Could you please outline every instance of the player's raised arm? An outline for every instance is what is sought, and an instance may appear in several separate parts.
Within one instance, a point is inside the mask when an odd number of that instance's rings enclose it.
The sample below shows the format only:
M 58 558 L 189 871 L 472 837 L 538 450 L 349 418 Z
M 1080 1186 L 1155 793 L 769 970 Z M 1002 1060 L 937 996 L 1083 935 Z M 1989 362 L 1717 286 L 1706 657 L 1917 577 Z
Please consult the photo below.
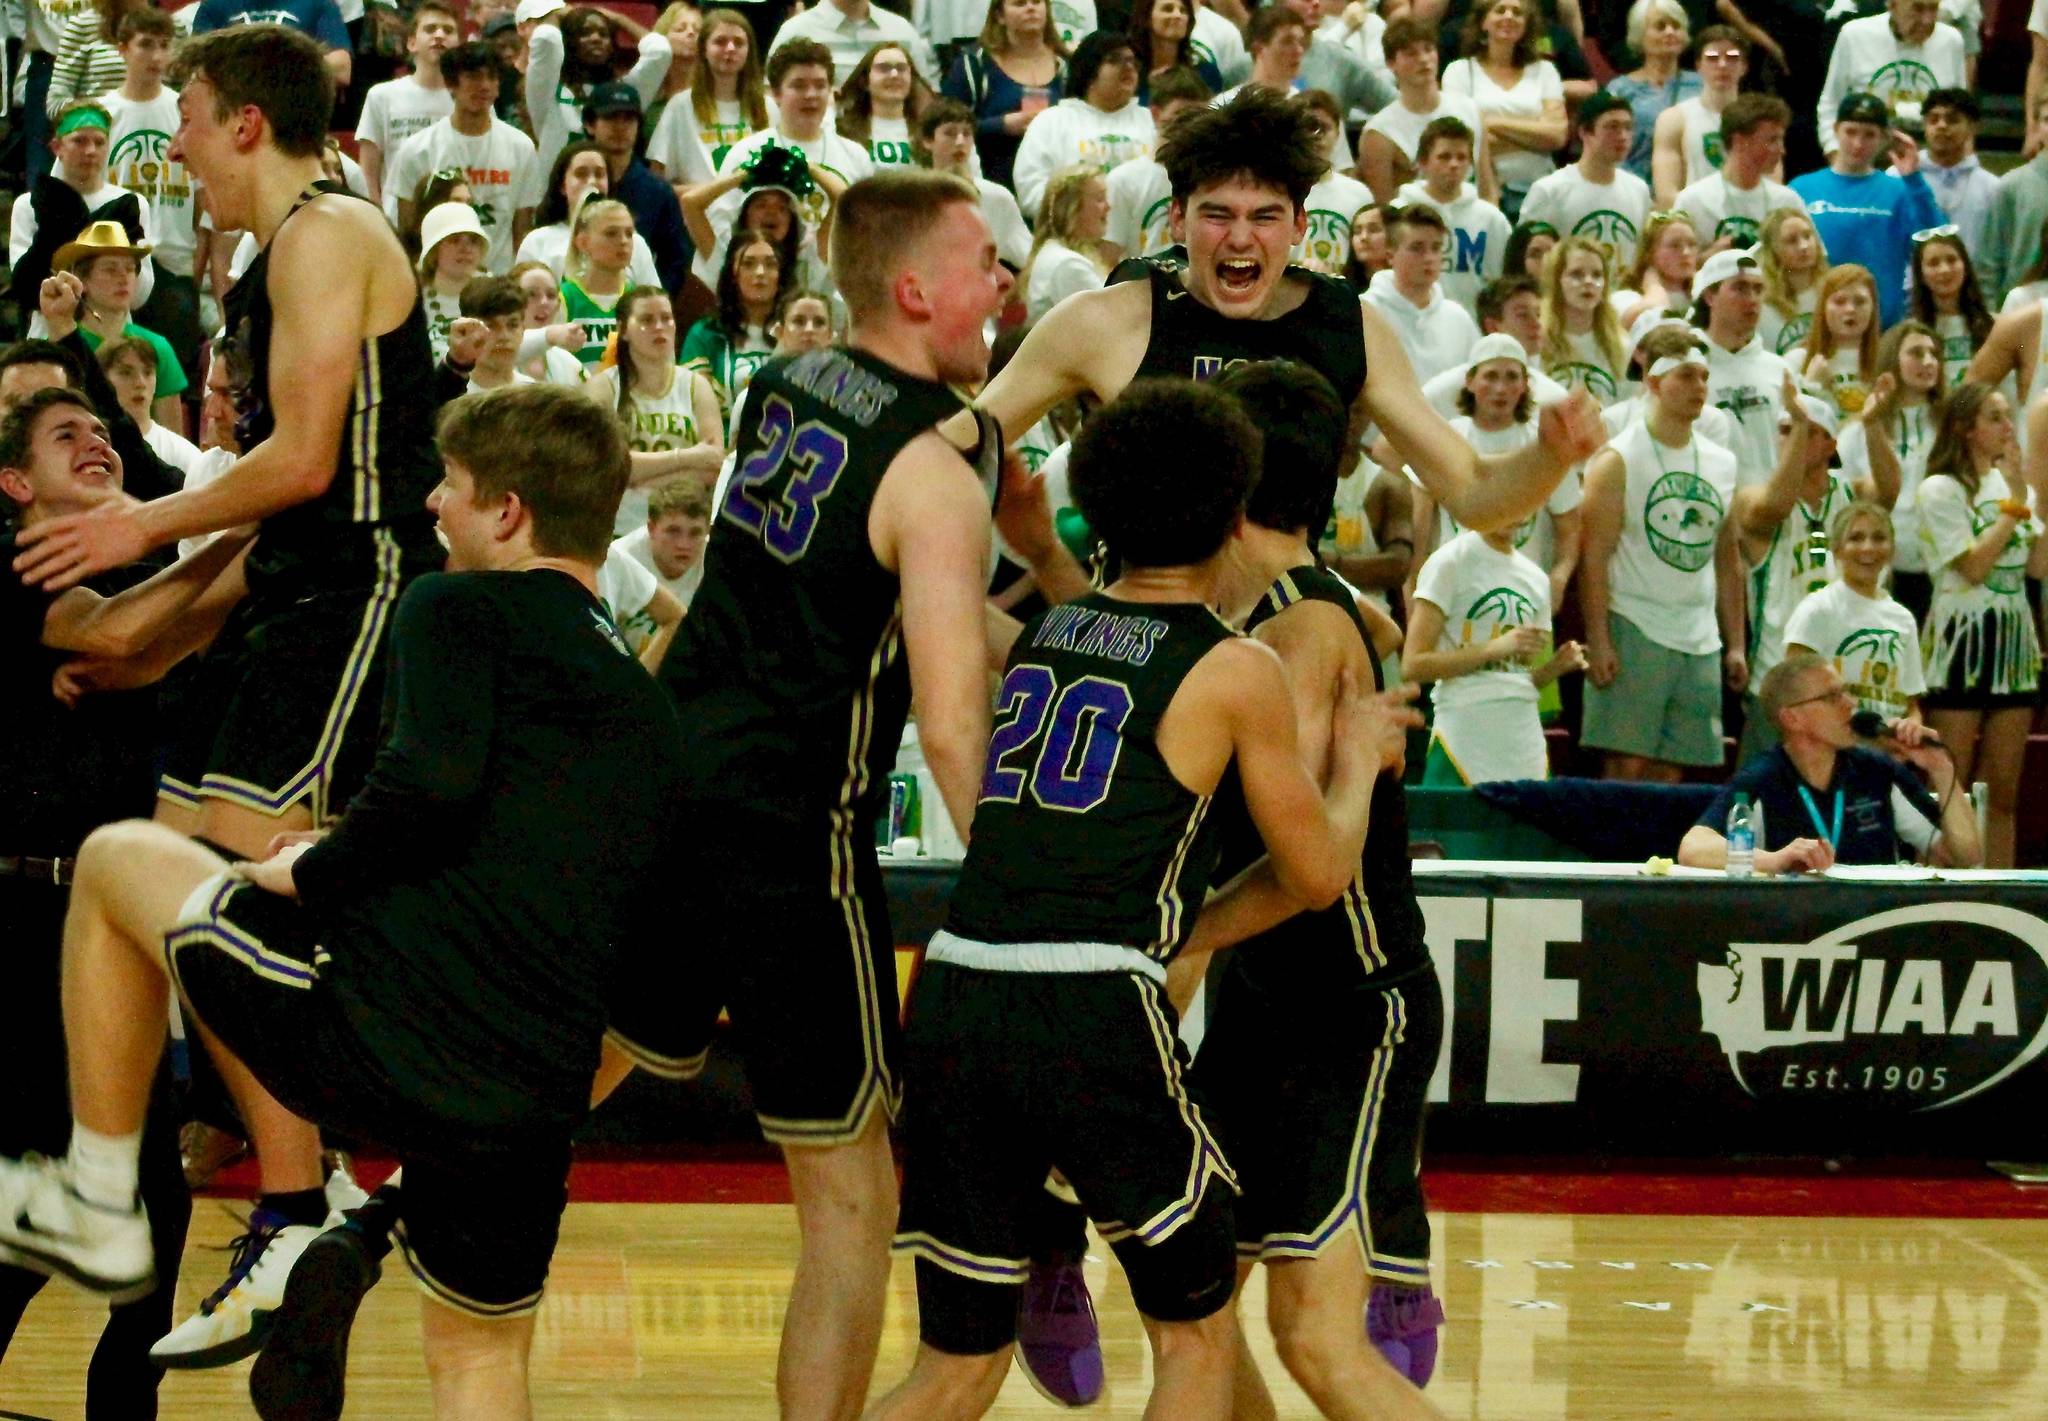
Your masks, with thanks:
M 1512 526 L 1539 510 L 1570 466 L 1589 456 L 1605 440 L 1596 403 L 1581 390 L 1541 411 L 1540 438 L 1511 454 L 1482 456 L 1455 435 L 1423 398 L 1398 337 L 1376 312 L 1362 307 L 1369 377 L 1362 396 L 1368 413 L 1435 500 L 1466 527 L 1487 531 Z

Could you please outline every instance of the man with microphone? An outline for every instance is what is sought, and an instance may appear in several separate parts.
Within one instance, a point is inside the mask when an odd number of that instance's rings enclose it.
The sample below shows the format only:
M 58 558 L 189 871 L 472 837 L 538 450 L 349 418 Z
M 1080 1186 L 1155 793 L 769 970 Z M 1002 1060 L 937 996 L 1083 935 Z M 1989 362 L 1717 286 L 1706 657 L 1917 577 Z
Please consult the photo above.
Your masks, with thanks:
M 1833 865 L 1891 865 L 1907 851 L 1920 862 L 1947 867 L 1971 867 L 1981 862 L 1981 846 L 1971 800 L 1956 783 L 1953 763 L 1938 737 L 1918 722 L 1859 714 L 1831 660 L 1809 653 L 1796 653 L 1779 662 L 1763 680 L 1761 708 L 1779 730 L 1783 743 L 1745 762 L 1682 840 L 1677 861 L 1689 867 L 1725 869 L 1728 846 L 1722 832 L 1735 793 L 1746 792 L 1763 810 L 1763 828 L 1754 862 L 1759 873 L 1778 873 L 1825 869 Z

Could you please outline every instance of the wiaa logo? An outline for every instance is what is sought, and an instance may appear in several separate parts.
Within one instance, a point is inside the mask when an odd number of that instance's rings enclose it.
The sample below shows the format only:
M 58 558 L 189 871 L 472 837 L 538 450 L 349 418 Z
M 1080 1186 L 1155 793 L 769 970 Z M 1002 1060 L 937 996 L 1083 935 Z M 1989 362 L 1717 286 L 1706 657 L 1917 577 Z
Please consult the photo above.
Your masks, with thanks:
M 1725 964 L 1700 964 L 1695 971 L 1704 1033 L 1717 1039 L 1742 1090 L 1754 1097 L 1781 1100 L 1861 1098 L 1903 1111 L 1936 1110 L 1983 1094 L 2034 1062 L 2048 1046 L 2048 924 L 2024 911 L 1988 903 L 1939 902 L 1887 910 L 1845 925 L 1805 944 L 1730 943 Z

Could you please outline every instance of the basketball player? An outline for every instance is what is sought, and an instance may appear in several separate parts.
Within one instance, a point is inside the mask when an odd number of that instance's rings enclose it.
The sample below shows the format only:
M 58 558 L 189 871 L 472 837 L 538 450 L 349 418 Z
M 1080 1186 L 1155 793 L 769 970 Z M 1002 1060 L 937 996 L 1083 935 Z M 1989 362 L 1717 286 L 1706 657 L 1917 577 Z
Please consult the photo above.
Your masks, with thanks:
M 1036 323 L 1019 352 L 976 401 L 1008 431 L 1029 431 L 1054 405 L 1085 392 L 1108 401 L 1139 375 L 1205 379 L 1235 362 L 1296 358 L 1328 379 L 1352 412 L 1356 429 L 1375 422 L 1432 493 L 1466 527 L 1506 526 L 1536 511 L 1572 463 L 1591 454 L 1601 440 L 1596 407 L 1576 398 L 1543 409 L 1541 439 L 1511 455 L 1479 457 L 1424 402 L 1397 336 L 1338 279 L 1289 265 L 1289 255 L 1306 230 L 1306 198 L 1327 162 L 1308 113 L 1286 96 L 1250 88 L 1226 106 L 1193 112 L 1164 139 L 1158 155 L 1171 180 L 1171 234 L 1188 248 L 1185 265 L 1158 258 L 1122 263 L 1105 289 L 1072 296 Z M 961 444 L 970 436 L 963 421 L 948 429 Z M 1071 597 L 1077 588 L 1068 577 L 1052 592 Z
M 375 748 L 385 643 L 395 602 L 409 579 L 443 561 L 423 505 L 438 476 L 432 445 L 432 364 L 416 281 L 398 241 L 375 206 L 324 180 L 321 163 L 334 86 L 315 43 L 283 26 L 235 26 L 190 40 L 176 62 L 181 124 L 172 149 L 201 183 L 216 227 L 254 231 L 264 249 L 227 297 L 225 348 L 244 455 L 217 481 L 140 505 L 111 504 L 24 531 L 16 572 L 52 592 L 178 539 L 257 522 L 261 530 L 245 567 L 249 598 L 205 667 L 216 683 L 194 689 L 197 702 L 221 709 L 210 745 L 167 773 L 160 790 L 203 840 L 229 858 L 260 859 L 275 835 L 327 824 L 361 782 Z M 163 1363 L 221 1361 L 245 1354 L 264 1294 L 235 1286 L 258 1267 L 276 1226 L 322 1223 L 327 1211 L 317 1137 L 308 1125 L 282 1113 L 245 1120 L 263 1165 L 263 1203 L 227 1286 L 203 1307 L 197 1330 L 158 1350 Z
M 693 815 L 710 828 L 691 859 L 679 921 L 695 923 L 675 1042 L 641 1061 L 668 1068 L 702 1055 L 722 1005 L 728 1006 L 764 1134 L 784 1149 L 802 1238 L 778 1365 L 777 1391 L 785 1418 L 852 1418 L 860 1413 L 879 1341 L 898 1191 L 886 1128 L 899 1094 L 894 948 L 872 832 L 911 702 L 916 706 L 922 746 L 954 823 L 969 826 L 989 723 L 983 605 L 990 558 L 990 498 L 982 482 L 935 426 L 964 407 L 948 385 L 982 380 L 989 354 L 981 332 L 1011 286 L 971 185 L 944 174 L 901 169 L 850 186 L 836 210 L 831 262 L 851 318 L 848 344 L 769 362 L 754 377 L 734 444 L 737 465 L 718 517 L 704 579 L 661 674 L 691 732 L 687 791 Z M 992 479 L 1001 433 L 985 424 L 979 451 Z
M 1079 506 L 1125 570 L 1113 585 L 1027 622 L 1010 650 L 967 863 L 915 990 L 909 1020 L 905 1201 L 899 1246 L 916 1255 L 921 1345 L 911 1375 L 870 1413 L 872 1419 L 982 1416 L 1008 1372 L 1032 1209 L 1049 1167 L 1058 1167 L 1118 1253 L 1153 1345 L 1157 1370 L 1148 1416 L 1227 1417 L 1234 1366 L 1232 1172 L 1188 1087 L 1163 982 L 1218 861 L 1211 799 L 1233 774 L 1270 849 L 1275 879 L 1295 906 L 1326 906 L 1346 889 L 1364 840 L 1372 786 L 1383 765 L 1398 762 L 1407 715 L 1396 699 L 1357 694 L 1357 674 L 1346 670 L 1332 717 L 1330 788 L 1319 792 L 1298 758 L 1295 709 L 1277 657 L 1234 632 L 1211 611 L 1258 468 L 1259 435 L 1235 402 L 1182 380 L 1138 382 L 1084 426 L 1074 445 L 1071 481 Z M 1382 1364 L 1364 1399 L 1385 1404 L 1412 1390 Z
M 1334 906 L 1292 916 L 1271 868 L 1257 868 L 1205 908 L 1188 946 L 1190 954 L 1245 937 L 1226 965 L 1193 1073 L 1228 1143 L 1243 1193 L 1236 1212 L 1240 1288 L 1256 1262 L 1267 1263 L 1268 1316 L 1279 1358 L 1327 1418 L 1385 1416 L 1369 1407 L 1382 1355 L 1419 1388 L 1430 1380 L 1443 1313 L 1429 1283 L 1430 1236 L 1418 1175 L 1425 1095 L 1442 1039 L 1443 1007 L 1409 870 L 1405 795 L 1397 771 L 1375 780 L 1366 841 L 1351 882 Z M 1224 607 L 1243 612 L 1247 631 L 1278 654 L 1288 672 L 1307 772 L 1320 783 L 1338 750 L 1330 742 L 1340 673 L 1382 684 L 1381 659 L 1401 635 L 1382 613 L 1365 614 L 1353 589 L 1317 563 L 1311 541 L 1327 520 L 1345 439 L 1344 412 L 1326 382 L 1297 365 L 1270 363 L 1235 367 L 1217 380 L 1265 432 L 1263 470 L 1234 549 Z M 1240 1359 L 1238 1416 L 1271 1415 L 1271 1403 L 1248 1356 Z M 1235 814 L 1226 823 L 1225 869 L 1232 872 L 1263 853 L 1249 833 Z M 1174 967 L 1190 994 L 1209 958 L 1186 954 Z
M 439 1418 L 527 1418 L 526 1354 L 565 1199 L 570 1136 L 584 1116 L 605 1027 L 630 1035 L 651 949 L 666 954 L 636 886 L 680 857 L 682 745 L 673 709 L 629 653 L 595 595 L 595 575 L 629 471 L 624 440 L 608 413 L 566 389 L 536 386 L 457 400 L 438 432 L 447 471 L 432 500 L 452 574 L 417 579 L 394 614 L 392 727 L 363 788 L 334 829 L 257 863 L 235 863 L 164 826 L 134 821 L 99 830 L 83 845 L 65 934 L 65 1010 L 75 1125 L 65 1161 L 0 1161 L 0 1250 L 15 1261 L 119 1297 L 149 1286 L 151 1223 L 136 1198 L 139 1133 L 171 985 L 245 1070 L 225 1073 L 325 1124 L 391 1149 L 405 1168 L 403 1248 L 424 1292 L 424 1344 Z

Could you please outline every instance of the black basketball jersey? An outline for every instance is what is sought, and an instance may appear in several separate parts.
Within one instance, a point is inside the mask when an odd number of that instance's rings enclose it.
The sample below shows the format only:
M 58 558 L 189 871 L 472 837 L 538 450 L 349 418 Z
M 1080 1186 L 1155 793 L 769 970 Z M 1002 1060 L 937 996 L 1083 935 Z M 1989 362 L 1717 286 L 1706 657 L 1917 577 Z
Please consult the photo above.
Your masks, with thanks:
M 1152 293 L 1150 338 L 1136 377 L 1212 378 L 1230 365 L 1248 361 L 1292 360 L 1310 367 L 1327 378 L 1348 410 L 1355 402 L 1366 380 L 1366 359 L 1359 299 L 1341 279 L 1292 266 L 1282 279 L 1308 283 L 1307 297 L 1294 310 L 1269 321 L 1225 317 L 1190 294 L 1183 282 L 1184 263 L 1161 257 L 1125 259 L 1112 271 L 1107 284 L 1147 279 Z
M 251 593 L 368 585 L 380 575 L 380 563 L 394 556 L 438 568 L 442 561 L 425 501 L 442 476 L 434 441 L 437 407 L 424 306 L 417 298 L 405 319 L 395 329 L 361 343 L 346 417 L 335 456 L 335 475 L 323 494 L 266 518 L 248 559 Z M 274 426 L 269 377 L 272 358 L 292 359 L 291 331 L 277 332 L 267 287 L 268 247 L 261 251 L 225 297 L 226 355 L 239 444 L 246 451 L 270 436 Z M 285 223 L 317 196 L 334 192 L 360 201 L 342 185 L 322 180 L 309 186 L 285 218 Z
M 1217 846 L 1208 815 L 1213 797 L 1194 794 L 1173 777 L 1156 744 L 1157 727 L 1182 682 L 1202 656 L 1236 634 L 1204 605 L 1128 602 L 1098 592 L 1045 612 L 1025 626 L 1012 650 L 1001 691 L 968 856 L 950 903 L 947 930 L 958 937 L 989 944 L 1086 942 L 1130 947 L 1163 963 L 1184 943 L 1217 865 Z
M 1357 874 L 1336 903 L 1325 909 L 1301 913 L 1242 945 L 1235 970 L 1270 992 L 1338 991 L 1396 976 L 1428 960 L 1427 948 L 1409 864 L 1405 792 L 1398 777 L 1382 773 L 1373 789 L 1368 833 Z M 1247 619 L 1247 632 L 1305 599 L 1329 602 L 1346 612 L 1365 644 L 1377 690 L 1385 690 L 1384 673 L 1352 591 L 1335 574 L 1316 566 L 1301 566 L 1279 576 Z M 1226 818 L 1225 875 L 1231 876 L 1265 852 L 1239 803 Z
M 685 727 L 692 795 L 771 817 L 825 825 L 829 814 L 874 815 L 895 760 L 909 701 L 898 578 L 876 561 L 867 532 L 870 507 L 886 471 L 905 445 L 963 409 L 965 401 L 948 386 L 909 374 L 864 351 L 834 348 L 768 362 L 754 375 L 734 443 L 736 462 L 707 550 L 704 579 L 662 670 Z M 984 418 L 980 459 L 992 467 L 1000 441 Z

